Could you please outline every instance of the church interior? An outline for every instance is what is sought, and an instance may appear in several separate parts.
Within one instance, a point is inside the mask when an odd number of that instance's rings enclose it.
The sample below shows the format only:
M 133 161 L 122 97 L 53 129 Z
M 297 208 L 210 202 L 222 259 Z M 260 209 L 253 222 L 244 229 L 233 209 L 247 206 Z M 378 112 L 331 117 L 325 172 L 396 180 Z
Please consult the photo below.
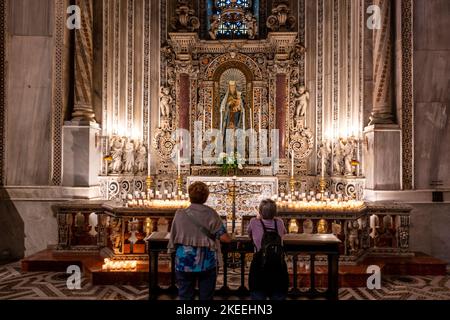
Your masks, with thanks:
M 272 199 L 286 228 L 286 257 L 290 280 L 290 299 L 300 299 L 305 294 L 325 292 L 338 300 L 450 300 L 450 23 L 450 0 L 3 0 L 0 7 L 0 300 L 79 299 L 119 300 L 176 299 L 173 256 L 167 253 L 166 238 L 178 209 L 189 207 L 188 187 L 198 181 L 206 183 L 210 192 L 207 205 L 216 210 L 234 241 L 224 255 L 217 282 L 217 299 L 249 299 L 246 284 L 253 252 L 245 246 L 250 219 L 258 215 L 260 200 Z M 333 249 L 304 249 L 305 239 L 333 239 Z M 80 288 L 69 287 L 70 269 L 82 271 Z M 379 286 L 370 287 L 370 278 L 380 276 Z

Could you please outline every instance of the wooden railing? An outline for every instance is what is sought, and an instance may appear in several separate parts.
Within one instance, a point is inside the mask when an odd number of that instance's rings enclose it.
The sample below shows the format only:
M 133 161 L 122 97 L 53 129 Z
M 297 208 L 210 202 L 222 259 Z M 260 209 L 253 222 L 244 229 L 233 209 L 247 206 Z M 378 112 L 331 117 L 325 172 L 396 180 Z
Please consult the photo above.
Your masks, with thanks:
M 310 235 L 303 234 L 299 235 L 288 235 L 284 240 L 284 247 L 288 256 L 292 256 L 293 266 L 293 277 L 292 286 L 289 291 L 289 296 L 295 297 L 302 296 L 314 297 L 321 296 L 334 300 L 338 300 L 338 280 L 339 248 L 340 240 L 331 234 L 325 235 L 314 234 Z M 219 296 L 224 297 L 232 295 L 243 296 L 247 296 L 249 292 L 245 282 L 245 275 L 247 271 L 246 264 L 246 255 L 254 252 L 252 241 L 247 237 L 242 237 L 238 239 L 233 239 L 231 243 L 222 245 L 222 251 L 224 263 L 223 268 L 223 286 L 216 292 Z M 160 253 L 167 253 L 168 233 L 162 232 L 155 232 L 147 239 L 148 243 L 149 262 L 149 299 L 154 300 L 161 294 L 166 293 L 172 293 L 176 292 L 176 286 L 174 257 L 172 254 L 171 273 L 171 282 L 169 288 L 163 289 L 159 284 L 159 274 L 158 265 Z M 327 256 L 328 264 L 328 289 L 322 292 L 317 290 L 315 286 L 315 255 L 322 255 Z M 310 258 L 310 287 L 308 291 L 303 291 L 298 288 L 298 277 L 297 258 L 299 254 L 307 254 Z M 228 285 L 228 267 L 230 254 L 235 254 L 239 255 L 240 261 L 240 287 L 236 290 L 232 290 Z

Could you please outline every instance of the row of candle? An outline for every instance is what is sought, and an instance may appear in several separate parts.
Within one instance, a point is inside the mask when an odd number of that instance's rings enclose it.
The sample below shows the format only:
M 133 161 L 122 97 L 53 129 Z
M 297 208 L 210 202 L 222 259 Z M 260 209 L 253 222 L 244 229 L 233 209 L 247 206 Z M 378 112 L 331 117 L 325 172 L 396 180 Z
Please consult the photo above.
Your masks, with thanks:
M 137 261 L 123 260 L 125 261 L 113 261 L 109 258 L 105 258 L 104 260 L 104 264 L 102 266 L 102 270 L 105 271 L 136 271 L 137 269 Z
M 285 200 L 277 201 L 277 207 L 280 209 L 285 209 L 303 211 L 356 211 L 364 208 L 364 202 L 356 200 L 339 201 L 335 199 L 333 200 L 318 200 L 318 202 L 315 198 L 310 201 L 304 200 Z
M 343 202 L 352 200 L 351 198 L 343 195 L 339 193 L 337 194 L 327 192 L 327 191 L 323 193 L 311 191 L 308 193 L 305 192 L 301 193 L 298 190 L 293 193 L 287 193 L 289 194 L 281 193 L 273 196 L 271 200 L 278 201 L 286 201 L 293 200 L 309 201 L 318 200 L 316 201 L 336 200 L 340 202 L 345 201 Z
M 161 209 L 176 209 L 185 208 L 189 206 L 190 204 L 189 200 L 183 199 L 168 199 L 164 200 L 156 199 L 150 200 L 132 200 L 126 203 L 125 206 L 131 208 L 138 208 Z

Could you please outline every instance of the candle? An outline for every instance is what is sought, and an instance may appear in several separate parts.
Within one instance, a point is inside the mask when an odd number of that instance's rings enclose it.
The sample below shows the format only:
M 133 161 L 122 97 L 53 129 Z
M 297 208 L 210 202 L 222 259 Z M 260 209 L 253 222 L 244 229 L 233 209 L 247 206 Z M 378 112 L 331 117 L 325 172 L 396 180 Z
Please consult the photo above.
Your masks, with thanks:
M 294 152 L 292 149 L 291 156 L 291 177 L 294 177 Z
M 178 153 L 177 158 L 178 158 L 177 161 L 178 161 L 177 166 L 177 172 L 179 177 L 181 173 L 181 151 L 179 147 L 177 153 Z
M 323 179 L 325 176 L 325 153 L 323 150 L 321 153 L 321 175 Z M 323 145 L 325 145 L 325 142 L 323 142 Z M 324 147 L 323 148 L 324 150 Z

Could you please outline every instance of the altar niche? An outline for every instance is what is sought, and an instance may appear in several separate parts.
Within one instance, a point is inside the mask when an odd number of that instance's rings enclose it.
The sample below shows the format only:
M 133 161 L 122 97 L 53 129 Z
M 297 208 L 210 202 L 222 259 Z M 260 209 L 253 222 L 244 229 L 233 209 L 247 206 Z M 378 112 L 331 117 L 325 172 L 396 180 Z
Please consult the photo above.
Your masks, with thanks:
M 198 104 L 194 113 L 198 115 L 194 120 L 203 122 L 203 134 L 209 130 L 216 130 L 220 131 L 220 136 L 212 138 L 211 142 L 217 146 L 215 155 L 219 157 L 220 152 L 239 152 L 241 157 L 249 159 L 251 154 L 258 155 L 261 148 L 269 155 L 271 150 L 271 137 L 269 133 L 264 146 L 259 145 L 263 142 L 253 144 L 249 140 L 245 139 L 245 134 L 252 131 L 255 137 L 263 130 L 275 129 L 269 122 L 268 90 L 268 83 L 262 80 L 262 74 L 261 70 L 253 59 L 246 55 L 238 53 L 233 54 L 228 53 L 219 56 L 210 62 L 204 73 L 204 77 L 198 81 Z M 244 134 L 245 144 L 245 150 L 238 150 L 239 134 Z M 265 165 L 256 159 L 251 161 L 253 165 Z

